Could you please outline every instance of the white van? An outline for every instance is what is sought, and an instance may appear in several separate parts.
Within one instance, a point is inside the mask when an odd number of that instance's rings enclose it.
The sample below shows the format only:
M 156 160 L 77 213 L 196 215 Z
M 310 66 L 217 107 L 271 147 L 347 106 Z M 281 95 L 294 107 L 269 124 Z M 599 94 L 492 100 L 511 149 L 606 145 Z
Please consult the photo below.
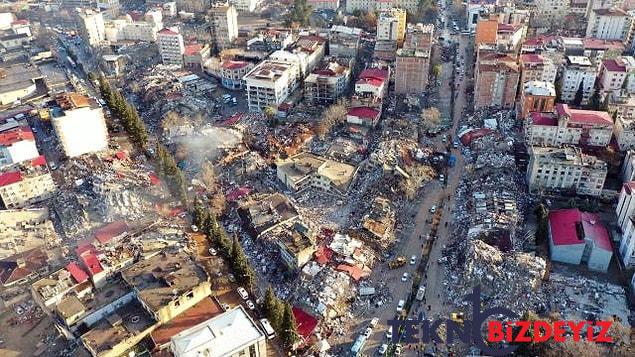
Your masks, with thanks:
M 272 327 L 268 319 L 264 318 L 262 319 L 259 320 L 259 321 L 267 337 L 267 339 L 272 339 L 276 336 L 275 331 Z

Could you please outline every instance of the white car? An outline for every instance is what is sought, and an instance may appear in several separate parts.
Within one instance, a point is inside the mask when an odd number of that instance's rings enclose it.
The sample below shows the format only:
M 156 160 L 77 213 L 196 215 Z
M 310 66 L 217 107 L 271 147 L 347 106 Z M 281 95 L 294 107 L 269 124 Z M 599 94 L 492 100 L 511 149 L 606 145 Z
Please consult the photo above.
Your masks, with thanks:
M 387 331 L 386 334 L 386 338 L 388 339 L 392 339 L 393 328 L 394 327 L 390 326 Z
M 371 336 L 372 332 L 372 329 L 373 328 L 369 327 L 365 330 L 364 335 L 367 339 Z
M 254 310 L 255 309 L 255 305 L 254 304 L 251 300 L 247 300 L 246 303 L 246 304 L 250 310 Z
M 386 352 L 388 348 L 388 344 L 382 344 L 378 350 L 379 355 L 384 355 Z
M 436 211 L 436 205 L 432 205 L 430 209 L 430 213 L 435 213 Z
M 415 265 L 416 261 L 416 257 L 414 254 L 412 257 L 411 255 L 410 264 L 411 265 Z
M 402 300 L 399 300 L 397 307 L 397 312 L 401 312 L 403 309 L 405 304 L 405 300 L 401 299 Z
M 213 248 L 209 248 L 209 250 L 208 250 L 210 255 L 212 256 L 216 256 L 217 255 L 217 251 Z
M 244 300 L 248 300 L 249 298 L 249 296 L 246 290 L 242 287 L 238 287 L 237 290 L 237 292 L 242 299 Z
M 402 282 L 406 282 L 408 279 L 409 275 L 406 271 L 405 273 L 403 273 L 401 280 Z
M 375 327 L 376 327 L 379 322 L 379 318 L 375 317 L 370 321 L 369 326 L 374 328 Z

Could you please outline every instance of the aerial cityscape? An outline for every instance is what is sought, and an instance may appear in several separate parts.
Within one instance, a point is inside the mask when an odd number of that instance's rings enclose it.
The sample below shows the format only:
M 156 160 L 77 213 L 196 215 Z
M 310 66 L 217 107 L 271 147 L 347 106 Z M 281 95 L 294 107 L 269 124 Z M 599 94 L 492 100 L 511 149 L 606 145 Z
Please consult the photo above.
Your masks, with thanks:
M 134 357 L 139 356 L 211 357 L 338 356 L 635 356 L 635 0 L 3 0 L 0 4 L 0 356 Z

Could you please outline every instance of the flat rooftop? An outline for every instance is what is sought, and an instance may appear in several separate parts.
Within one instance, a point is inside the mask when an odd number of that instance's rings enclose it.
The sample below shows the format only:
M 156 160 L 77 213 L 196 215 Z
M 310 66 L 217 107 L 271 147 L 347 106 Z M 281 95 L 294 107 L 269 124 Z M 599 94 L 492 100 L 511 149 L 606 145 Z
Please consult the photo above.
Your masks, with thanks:
M 93 291 L 93 296 L 80 299 L 74 294 L 69 294 L 58 303 L 57 309 L 61 317 L 67 318 L 82 311 L 89 313 L 102 307 L 107 305 L 132 291 L 120 280 L 116 280 L 97 290 Z
M 242 306 L 239 306 L 207 321 L 200 325 L 182 332 L 178 335 L 173 337 L 172 341 L 175 352 L 180 356 L 199 356 L 205 351 L 208 357 L 213 357 L 230 356 L 237 352 L 239 348 L 256 343 L 257 341 L 265 338 L 264 334 L 260 330 L 255 323 L 247 314 Z
M 187 329 L 194 327 L 210 319 L 223 313 L 223 310 L 219 303 L 211 297 L 207 297 L 166 323 L 162 325 L 152 332 L 152 339 L 157 346 L 163 346 L 169 344 L 172 337 Z
M 275 82 L 294 66 L 290 64 L 282 62 L 274 61 L 270 61 L 268 60 L 261 63 L 254 68 L 246 75 L 245 74 L 245 79 L 259 80 L 263 80 Z
M 33 85 L 36 79 L 42 78 L 42 74 L 38 68 L 34 66 L 18 65 L 0 68 L 0 90 L 3 92 L 8 92 L 25 88 Z
M 123 342 L 135 338 L 142 338 L 139 336 L 156 322 L 153 319 L 136 300 L 132 300 L 115 311 L 99 322 L 89 331 L 84 334 L 81 338 L 88 347 L 99 355 L 110 350 L 114 347 Z
M 202 268 L 195 264 L 187 253 L 176 250 L 166 250 L 146 260 L 143 260 L 135 264 L 128 269 L 122 272 L 123 279 L 130 285 L 137 289 L 139 298 L 144 301 L 146 305 L 153 310 L 157 311 L 172 301 L 174 296 L 180 296 L 208 280 L 207 275 Z

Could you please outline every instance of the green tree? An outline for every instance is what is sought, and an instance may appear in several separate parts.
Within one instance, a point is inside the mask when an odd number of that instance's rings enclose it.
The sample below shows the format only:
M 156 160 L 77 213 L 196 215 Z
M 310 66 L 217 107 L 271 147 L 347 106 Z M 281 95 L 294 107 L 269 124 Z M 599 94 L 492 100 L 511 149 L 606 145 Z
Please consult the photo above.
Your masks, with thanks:
M 593 110 L 600 110 L 602 105 L 602 101 L 600 93 L 599 88 L 596 86 L 592 95 L 589 100 L 587 107 L 588 109 Z
M 291 305 L 288 302 L 284 303 L 284 308 L 282 316 L 281 328 L 281 332 L 282 340 L 284 344 L 287 348 L 292 348 L 294 344 L 298 341 L 298 336 L 297 325 L 293 314 Z
M 577 107 L 580 107 L 582 103 L 584 94 L 584 81 L 581 81 L 577 91 L 571 104 Z
M 282 316 L 284 307 L 282 302 L 275 294 L 271 286 L 269 286 L 266 291 L 263 303 L 264 312 L 271 324 L 273 328 L 277 331 L 281 331 Z
M 192 223 L 198 227 L 202 231 L 206 230 L 206 226 L 208 217 L 206 217 L 206 213 L 202 204 L 199 199 L 195 199 L 193 206 L 192 213 Z
M 285 20 L 285 26 L 305 26 L 309 24 L 310 16 L 312 12 L 312 6 L 308 5 L 306 0 L 294 0 L 293 6 L 287 16 Z

